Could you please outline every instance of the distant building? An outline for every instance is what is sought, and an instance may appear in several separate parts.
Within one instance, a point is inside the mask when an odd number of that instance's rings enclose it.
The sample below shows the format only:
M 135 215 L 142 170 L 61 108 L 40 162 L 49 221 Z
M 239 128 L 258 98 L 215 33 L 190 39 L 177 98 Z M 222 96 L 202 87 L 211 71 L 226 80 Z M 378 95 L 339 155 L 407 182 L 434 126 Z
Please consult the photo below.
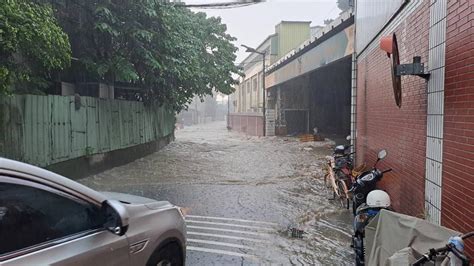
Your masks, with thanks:
M 224 120 L 224 115 L 221 110 L 219 114 L 219 105 L 217 101 L 215 95 L 207 95 L 201 100 L 200 96 L 195 96 L 192 101 L 188 106 L 187 110 L 181 111 L 177 116 L 178 123 L 181 123 L 187 126 L 195 124 L 201 124 L 213 121 L 220 120 Z
M 238 116 L 240 121 L 244 117 L 244 121 L 251 121 L 252 125 L 252 132 L 248 131 L 247 125 L 236 127 L 229 125 L 236 130 L 255 135 L 263 135 L 263 63 L 262 56 L 257 53 L 250 53 L 248 57 L 242 61 L 240 65 L 243 69 L 244 75 L 240 80 L 239 84 L 235 85 L 235 93 L 231 96 L 233 115 Z M 275 26 L 275 33 L 269 36 L 255 49 L 261 52 L 266 51 L 266 59 L 265 63 L 267 67 L 280 59 L 280 58 L 300 45 L 311 37 L 310 21 L 283 21 Z M 245 116 L 250 116 L 249 120 Z
M 325 27 L 323 26 L 314 26 L 310 28 L 311 37 L 315 37 L 317 36 L 323 31 Z
M 299 46 L 290 51 L 270 66 L 266 71 L 267 111 L 267 132 L 273 132 L 277 135 L 312 133 L 314 128 L 317 128 L 319 133 L 331 138 L 342 138 L 350 134 L 351 104 L 351 80 L 352 60 L 354 48 L 354 17 L 351 9 L 345 12 L 324 27 L 311 27 L 312 36 Z
M 235 97 L 235 110 L 240 113 L 245 112 L 262 112 L 263 101 L 262 72 L 263 67 L 262 56 L 256 53 L 250 53 L 248 57 L 242 61 L 240 65 L 243 69 L 244 77 L 240 79 L 240 82 L 236 88 Z M 310 37 L 310 22 L 290 21 L 283 21 L 275 26 L 275 33 L 267 37 L 256 49 L 259 51 L 266 51 L 267 55 L 265 64 L 268 66 L 274 63 L 284 55 L 302 43 Z

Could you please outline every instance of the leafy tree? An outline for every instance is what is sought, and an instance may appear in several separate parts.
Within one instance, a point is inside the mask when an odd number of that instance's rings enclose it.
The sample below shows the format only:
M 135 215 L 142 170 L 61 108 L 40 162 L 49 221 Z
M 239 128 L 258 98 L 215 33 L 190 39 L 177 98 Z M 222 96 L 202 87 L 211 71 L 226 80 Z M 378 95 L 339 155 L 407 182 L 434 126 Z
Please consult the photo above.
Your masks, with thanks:
M 339 9 L 343 11 L 346 11 L 350 9 L 353 5 L 353 0 L 337 0 L 337 4 Z
M 232 43 L 235 39 L 226 33 L 227 27 L 221 23 L 220 18 L 208 17 L 203 13 L 195 13 L 182 6 L 178 6 L 158 0 L 35 0 L 32 4 L 26 0 L 4 0 L 8 3 L 0 8 L 0 33 L 1 57 L 0 80 L 8 80 L 10 85 L 13 78 L 29 82 L 35 77 L 47 77 L 55 69 L 61 69 L 67 65 L 71 50 L 74 62 L 71 68 L 61 72 L 62 78 L 77 82 L 88 82 L 92 81 L 109 83 L 124 82 L 141 88 L 143 97 L 146 101 L 170 104 L 177 111 L 184 109 L 196 94 L 202 99 L 216 91 L 228 94 L 232 92 L 233 74 L 239 73 L 239 69 L 234 65 L 236 47 Z M 66 36 L 61 29 L 69 35 L 70 45 Z
M 325 21 L 324 19 L 324 24 L 327 25 L 331 24 L 334 20 L 335 19 L 326 19 Z
M 3 0 L 0 6 L 0 94 L 10 93 L 14 90 L 19 91 L 27 89 L 40 89 L 48 86 L 47 81 L 50 77 L 52 70 L 61 69 L 69 65 L 71 49 L 67 35 L 62 30 L 58 25 L 54 17 L 50 6 L 32 3 L 26 0 Z
M 211 95 L 213 90 L 226 94 L 233 92 L 232 86 L 235 82 L 231 75 L 240 71 L 234 64 L 236 47 L 232 43 L 235 39 L 226 33 L 227 27 L 221 23 L 220 18 L 207 18 L 204 13 L 194 13 L 186 9 L 166 6 L 161 8 L 163 19 L 164 32 L 163 49 L 165 55 L 162 59 L 164 68 L 163 75 L 168 84 L 160 87 L 165 97 L 177 102 L 180 107 L 191 101 L 194 93 L 202 98 L 206 95 Z
M 133 84 L 143 89 L 143 95 L 146 100 L 170 104 L 178 111 L 185 107 L 196 94 L 202 98 L 215 90 L 225 93 L 231 93 L 234 82 L 232 75 L 239 72 L 234 64 L 236 47 L 231 43 L 235 39 L 226 33 L 226 27 L 219 18 L 207 18 L 204 13 L 195 13 L 186 8 L 177 6 L 157 0 L 104 0 L 92 1 L 54 0 L 58 18 L 71 39 L 74 54 L 83 70 L 86 79 L 107 82 L 121 81 Z

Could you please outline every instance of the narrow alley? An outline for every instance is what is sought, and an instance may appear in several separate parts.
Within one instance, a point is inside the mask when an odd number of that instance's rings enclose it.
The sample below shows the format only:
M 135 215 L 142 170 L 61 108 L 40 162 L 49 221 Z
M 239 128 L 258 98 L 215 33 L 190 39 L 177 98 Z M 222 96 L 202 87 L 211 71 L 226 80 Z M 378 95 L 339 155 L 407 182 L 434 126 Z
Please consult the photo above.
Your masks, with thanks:
M 323 184 L 323 170 L 324 157 L 330 153 L 330 142 L 313 142 L 303 143 L 294 138 L 276 137 L 264 138 L 250 137 L 227 131 L 224 121 L 184 128 L 176 132 L 176 140 L 163 150 L 126 165 L 80 180 L 84 184 L 100 191 L 117 191 L 162 200 L 166 200 L 190 210 L 186 219 L 188 236 L 187 265 L 250 265 L 264 263 L 297 264 L 353 264 L 352 252 L 350 248 L 351 220 L 350 212 L 341 208 L 329 200 L 329 194 Z M 304 231 L 300 236 L 291 235 L 291 227 Z

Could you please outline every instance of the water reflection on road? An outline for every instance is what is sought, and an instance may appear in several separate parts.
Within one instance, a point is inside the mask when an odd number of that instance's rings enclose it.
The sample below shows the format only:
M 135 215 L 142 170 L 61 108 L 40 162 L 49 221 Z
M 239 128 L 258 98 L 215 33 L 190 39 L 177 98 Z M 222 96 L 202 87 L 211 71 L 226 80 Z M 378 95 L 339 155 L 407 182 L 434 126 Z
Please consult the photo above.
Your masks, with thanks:
M 324 156 L 330 153 L 329 142 L 302 143 L 292 138 L 269 137 L 265 138 L 249 137 L 226 130 L 225 123 L 216 122 L 187 128 L 176 132 L 176 141 L 160 151 L 131 163 L 82 180 L 81 182 L 98 190 L 123 192 L 167 201 L 190 208 L 191 216 L 187 218 L 189 244 L 188 242 L 187 265 L 232 265 L 268 263 L 293 264 L 320 264 L 331 265 L 352 264 L 352 253 L 350 248 L 351 216 L 348 210 L 341 209 L 338 205 L 328 200 L 328 194 L 322 183 Z M 289 237 L 288 226 L 298 228 L 304 231 L 301 239 Z

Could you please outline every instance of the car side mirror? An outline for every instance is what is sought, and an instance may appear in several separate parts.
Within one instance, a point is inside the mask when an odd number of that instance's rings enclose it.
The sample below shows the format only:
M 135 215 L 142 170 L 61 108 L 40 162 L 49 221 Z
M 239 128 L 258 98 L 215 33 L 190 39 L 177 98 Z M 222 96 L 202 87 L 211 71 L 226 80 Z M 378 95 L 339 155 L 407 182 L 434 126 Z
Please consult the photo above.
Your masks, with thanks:
M 129 215 L 127 210 L 123 204 L 116 200 L 108 200 L 102 203 L 102 211 L 105 217 L 105 222 L 104 227 L 109 231 L 117 235 L 121 236 L 125 234 L 128 228 L 129 222 Z

